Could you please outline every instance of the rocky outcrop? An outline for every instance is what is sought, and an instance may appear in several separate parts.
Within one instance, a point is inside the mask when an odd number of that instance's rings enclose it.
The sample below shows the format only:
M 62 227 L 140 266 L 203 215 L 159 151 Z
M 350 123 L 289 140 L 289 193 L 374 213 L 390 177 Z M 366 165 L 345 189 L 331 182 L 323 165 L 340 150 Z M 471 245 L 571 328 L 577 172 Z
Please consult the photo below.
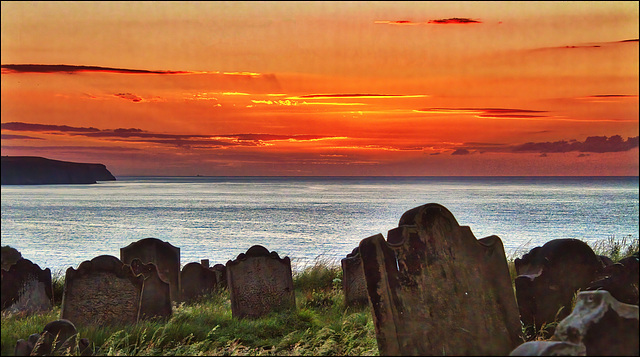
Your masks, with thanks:
M 112 181 L 117 179 L 108 171 L 105 165 L 99 164 L 79 163 L 53 160 L 40 157 L 18 156 L 2 156 L 1 161 L 1 185 L 8 185 L 58 184 L 92 184 L 98 181 Z

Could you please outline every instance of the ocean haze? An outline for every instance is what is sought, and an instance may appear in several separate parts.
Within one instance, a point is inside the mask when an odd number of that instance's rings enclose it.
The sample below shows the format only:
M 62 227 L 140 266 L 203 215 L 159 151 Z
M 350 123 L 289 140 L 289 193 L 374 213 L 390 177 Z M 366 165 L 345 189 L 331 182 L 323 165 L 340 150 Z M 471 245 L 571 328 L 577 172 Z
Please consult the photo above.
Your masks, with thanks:
M 508 256 L 517 256 L 552 239 L 575 238 L 591 242 L 607 238 L 638 237 L 638 177 L 118 177 L 117 181 L 81 185 L 2 186 L 2 245 L 9 245 L 19 250 L 24 257 L 44 267 L 63 271 L 101 254 L 119 256 L 119 249 L 142 238 L 153 237 L 166 241 L 181 249 L 181 265 L 209 258 L 211 264 L 226 263 L 256 243 L 291 258 L 295 269 L 311 263 L 319 256 L 337 261 L 353 250 L 363 238 L 395 228 L 402 214 L 409 209 L 428 203 L 439 203 L 449 209 L 461 225 L 470 227 L 477 239 L 496 234 L 501 238 Z

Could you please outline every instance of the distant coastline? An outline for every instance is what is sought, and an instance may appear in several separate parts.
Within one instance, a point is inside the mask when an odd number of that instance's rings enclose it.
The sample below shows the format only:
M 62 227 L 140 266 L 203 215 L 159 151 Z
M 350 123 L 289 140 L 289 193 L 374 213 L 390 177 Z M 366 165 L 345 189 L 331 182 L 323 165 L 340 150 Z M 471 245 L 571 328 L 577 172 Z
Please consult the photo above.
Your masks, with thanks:
M 1 185 L 29 185 L 52 184 L 93 184 L 99 181 L 113 181 L 117 179 L 109 171 L 104 164 L 92 163 L 80 163 L 48 159 L 43 157 L 23 156 L 1 156 Z

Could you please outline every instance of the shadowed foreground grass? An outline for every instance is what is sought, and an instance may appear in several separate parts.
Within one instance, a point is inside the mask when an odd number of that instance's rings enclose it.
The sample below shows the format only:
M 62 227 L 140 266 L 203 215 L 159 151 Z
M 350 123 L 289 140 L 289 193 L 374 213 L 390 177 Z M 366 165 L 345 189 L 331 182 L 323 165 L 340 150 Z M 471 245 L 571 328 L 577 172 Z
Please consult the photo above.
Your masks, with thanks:
M 371 313 L 367 307 L 345 307 L 341 281 L 342 273 L 339 263 L 317 260 L 314 265 L 294 274 L 294 280 L 297 308 L 291 311 L 274 313 L 258 319 L 232 319 L 229 292 L 224 289 L 218 290 L 194 303 L 175 306 L 172 316 L 167 320 L 144 321 L 130 326 L 79 327 L 79 337 L 89 339 L 95 346 L 97 355 L 379 355 Z M 40 332 L 47 323 L 60 318 L 59 299 L 56 307 L 49 313 L 25 317 L 17 316 L 2 316 L 2 355 L 13 355 L 16 341 L 21 338 L 25 339 L 31 334 Z M 58 274 L 54 279 L 54 295 L 61 293 L 64 279 Z
M 97 355 L 125 356 L 134 355 L 379 355 L 375 332 L 369 307 L 345 307 L 342 289 L 342 272 L 339 262 L 318 258 L 315 263 L 293 274 L 297 308 L 291 311 L 276 313 L 257 319 L 232 319 L 229 292 L 223 289 L 216 291 L 193 304 L 176 306 L 172 316 L 167 320 L 143 321 L 135 325 L 79 328 L 79 337 L 89 339 L 95 346 Z M 24 317 L 18 316 L 2 316 L 2 336 L 1 355 L 13 355 L 16 341 L 21 338 L 25 339 L 31 334 L 40 332 L 47 323 L 60 318 L 60 296 L 64 282 L 61 271 L 53 277 L 56 305 L 50 313 Z M 621 240 L 611 237 L 592 245 L 596 254 L 609 256 L 616 261 L 638 251 L 638 240 L 627 236 Z M 509 268 L 513 271 L 513 257 L 509 257 Z

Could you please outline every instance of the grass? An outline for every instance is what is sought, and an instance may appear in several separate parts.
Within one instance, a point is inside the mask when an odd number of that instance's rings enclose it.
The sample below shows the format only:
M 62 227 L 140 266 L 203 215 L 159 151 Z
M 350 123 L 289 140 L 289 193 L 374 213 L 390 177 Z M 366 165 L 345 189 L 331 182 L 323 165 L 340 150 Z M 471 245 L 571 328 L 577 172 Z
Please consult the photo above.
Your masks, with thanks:
M 258 319 L 233 319 L 231 312 L 229 292 L 223 289 L 216 291 L 192 304 L 181 304 L 174 307 L 173 315 L 168 320 L 142 321 L 135 325 L 123 327 L 79 327 L 79 337 L 91 340 L 98 355 L 120 356 L 161 355 L 222 355 L 226 356 L 241 355 L 267 356 L 280 355 L 379 355 L 370 307 L 345 307 L 342 289 L 342 270 L 338 261 L 320 257 L 311 264 L 293 273 L 297 308 L 290 311 L 274 313 Z M 42 314 L 27 316 L 3 316 L 1 328 L 1 355 L 12 355 L 17 339 L 25 339 L 31 334 L 40 332 L 47 323 L 59 318 L 61 297 L 64 284 L 63 272 L 55 272 L 52 278 L 56 305 L 52 311 Z M 617 261 L 638 251 L 638 240 L 628 236 L 621 239 L 610 237 L 591 245 L 597 254 L 609 256 L 612 260 Z M 508 263 L 512 278 L 516 278 L 513 263 L 515 256 L 509 256 Z M 535 339 L 546 337 L 545 330 L 550 326 L 543 326 Z
M 93 343 L 98 355 L 277 355 L 379 355 L 371 313 L 367 307 L 345 307 L 341 281 L 342 271 L 340 266 L 329 260 L 319 258 L 312 265 L 294 273 L 294 283 L 297 306 L 295 310 L 273 313 L 258 319 L 236 319 L 232 317 L 229 292 L 223 288 L 191 304 L 180 304 L 174 307 L 173 314 L 168 320 L 142 321 L 135 325 L 123 327 L 94 326 L 78 328 L 80 338 L 87 338 Z M 13 355 L 16 341 L 21 338 L 26 340 L 30 334 L 39 333 L 47 323 L 59 318 L 64 278 L 62 272 L 56 272 L 52 278 L 56 305 L 52 311 L 42 314 L 27 316 L 2 316 L 1 355 Z

